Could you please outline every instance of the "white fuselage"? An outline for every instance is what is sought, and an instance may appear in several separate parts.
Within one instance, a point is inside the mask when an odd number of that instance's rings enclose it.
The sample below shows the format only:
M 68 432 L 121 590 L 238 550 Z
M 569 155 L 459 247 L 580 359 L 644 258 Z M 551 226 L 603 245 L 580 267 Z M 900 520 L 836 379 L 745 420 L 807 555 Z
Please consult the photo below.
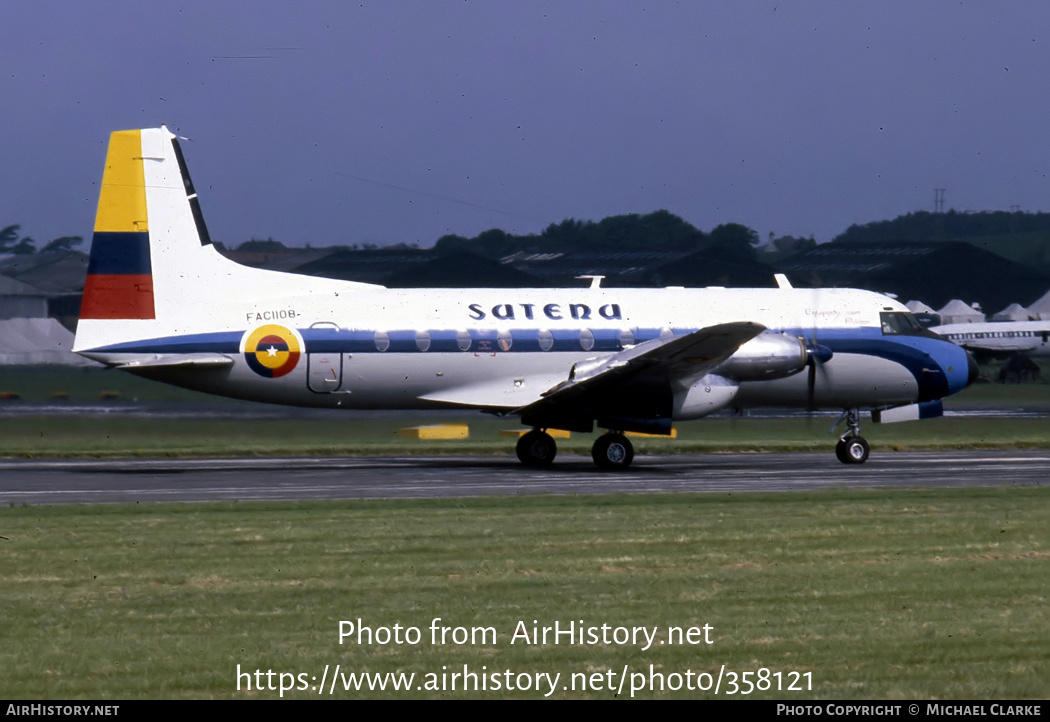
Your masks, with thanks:
M 277 403 L 348 408 L 428 408 L 452 406 L 506 410 L 520 407 L 564 380 L 575 363 L 609 355 L 654 338 L 685 334 L 707 326 L 747 320 L 836 349 L 834 357 L 824 366 L 811 393 L 804 373 L 777 380 L 742 382 L 730 398 L 712 404 L 711 411 L 730 401 L 740 407 L 815 404 L 834 407 L 895 405 L 914 402 L 919 395 L 917 376 L 889 354 L 872 353 L 867 347 L 922 343 L 930 340 L 885 336 L 880 329 L 880 312 L 907 312 L 899 303 L 874 293 L 845 289 L 601 289 L 445 289 L 403 290 L 350 286 L 338 290 L 338 282 L 302 277 L 303 286 L 322 285 L 303 295 L 284 294 L 243 300 L 226 295 L 226 301 L 194 312 L 195 299 L 186 299 L 179 312 L 165 315 L 175 323 L 158 320 L 135 321 L 137 341 L 109 344 L 84 327 L 77 341 L 91 341 L 90 357 L 114 364 L 143 356 L 193 352 L 226 354 L 236 359 L 231 368 L 205 370 L 180 367 L 143 368 L 136 373 L 210 392 Z M 295 331 L 302 340 L 302 356 L 293 370 L 279 378 L 262 378 L 244 362 L 244 339 L 256 328 L 273 323 Z M 858 343 L 867 345 L 862 353 L 849 350 Z M 289 274 L 280 274 L 287 288 Z

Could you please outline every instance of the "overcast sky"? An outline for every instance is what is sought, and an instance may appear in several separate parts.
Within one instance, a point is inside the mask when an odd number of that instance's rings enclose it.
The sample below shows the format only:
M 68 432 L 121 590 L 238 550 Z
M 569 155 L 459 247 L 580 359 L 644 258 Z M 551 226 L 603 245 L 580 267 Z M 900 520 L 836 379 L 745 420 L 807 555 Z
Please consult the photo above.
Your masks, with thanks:
M 228 244 L 269 236 L 291 245 L 408 242 L 428 246 L 448 232 L 470 237 L 493 226 L 517 233 L 538 232 L 552 222 L 667 209 L 706 231 L 723 222 L 745 223 L 766 239 L 770 232 L 828 240 L 851 225 L 934 208 L 934 188 L 946 188 L 946 206 L 960 210 L 1050 210 L 1050 92 L 1050 3 L 1023 2 L 615 2 L 608 0 L 541 2 L 223 2 L 14 2 L 1 2 L 0 226 L 16 223 L 39 244 L 64 234 L 90 237 L 109 131 L 163 125 L 193 140 L 183 146 L 212 236 Z

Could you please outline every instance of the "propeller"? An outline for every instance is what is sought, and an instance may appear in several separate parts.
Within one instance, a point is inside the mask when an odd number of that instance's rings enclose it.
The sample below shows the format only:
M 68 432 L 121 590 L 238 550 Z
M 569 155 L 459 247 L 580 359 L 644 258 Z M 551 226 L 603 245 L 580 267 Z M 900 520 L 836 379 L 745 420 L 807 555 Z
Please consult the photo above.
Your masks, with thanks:
M 814 289 L 814 310 L 809 339 L 804 339 L 807 353 L 806 363 L 808 367 L 807 390 L 807 410 L 812 413 L 816 410 L 815 399 L 815 390 L 818 371 L 824 381 L 827 377 L 823 365 L 832 358 L 833 352 L 830 348 L 819 343 L 817 331 L 819 320 L 819 313 L 820 289 Z
M 826 372 L 823 365 L 833 357 L 833 352 L 829 347 L 821 345 L 816 342 L 816 334 L 814 329 L 813 342 L 806 344 L 807 357 L 806 364 L 808 368 L 807 391 L 807 410 L 811 412 L 816 411 L 815 400 L 815 389 L 818 371 L 825 380 Z
M 817 329 L 819 322 L 819 300 L 820 288 L 812 291 L 813 296 L 812 323 L 808 340 L 804 335 L 799 338 L 806 350 L 806 357 L 805 364 L 808 368 L 807 373 L 807 410 L 811 413 L 816 410 L 815 403 L 815 390 L 818 371 L 826 380 L 826 372 L 822 366 L 833 357 L 833 352 L 829 347 L 819 344 L 817 336 Z M 789 289 L 794 288 L 784 274 L 775 274 L 775 278 L 778 288 Z

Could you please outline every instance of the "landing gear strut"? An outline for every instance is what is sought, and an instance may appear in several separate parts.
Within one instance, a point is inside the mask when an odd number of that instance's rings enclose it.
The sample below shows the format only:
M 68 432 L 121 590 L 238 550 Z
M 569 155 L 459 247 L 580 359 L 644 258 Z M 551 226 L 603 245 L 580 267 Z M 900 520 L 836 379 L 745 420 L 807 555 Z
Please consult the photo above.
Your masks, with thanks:
M 592 458 L 600 470 L 624 470 L 628 468 L 633 460 L 634 453 L 633 446 L 629 439 L 619 432 L 609 432 L 599 437 L 592 447 Z
M 518 458 L 524 465 L 537 468 L 550 466 L 556 455 L 557 449 L 554 439 L 542 429 L 535 429 L 521 436 L 517 442 L 516 451 Z
M 859 409 L 845 409 L 833 428 L 837 427 L 844 419 L 848 427 L 848 431 L 841 436 L 835 450 L 836 456 L 840 462 L 847 464 L 862 464 L 868 459 L 870 450 L 868 442 L 860 434 Z

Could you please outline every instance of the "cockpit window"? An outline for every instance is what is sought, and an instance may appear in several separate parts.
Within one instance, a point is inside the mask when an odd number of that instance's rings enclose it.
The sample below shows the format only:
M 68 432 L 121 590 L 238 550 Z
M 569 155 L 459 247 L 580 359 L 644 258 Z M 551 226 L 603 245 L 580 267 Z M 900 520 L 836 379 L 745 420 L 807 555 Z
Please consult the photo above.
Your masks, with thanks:
M 908 312 L 880 312 L 882 331 L 883 335 L 927 335 L 927 331 L 919 323 L 912 313 Z

